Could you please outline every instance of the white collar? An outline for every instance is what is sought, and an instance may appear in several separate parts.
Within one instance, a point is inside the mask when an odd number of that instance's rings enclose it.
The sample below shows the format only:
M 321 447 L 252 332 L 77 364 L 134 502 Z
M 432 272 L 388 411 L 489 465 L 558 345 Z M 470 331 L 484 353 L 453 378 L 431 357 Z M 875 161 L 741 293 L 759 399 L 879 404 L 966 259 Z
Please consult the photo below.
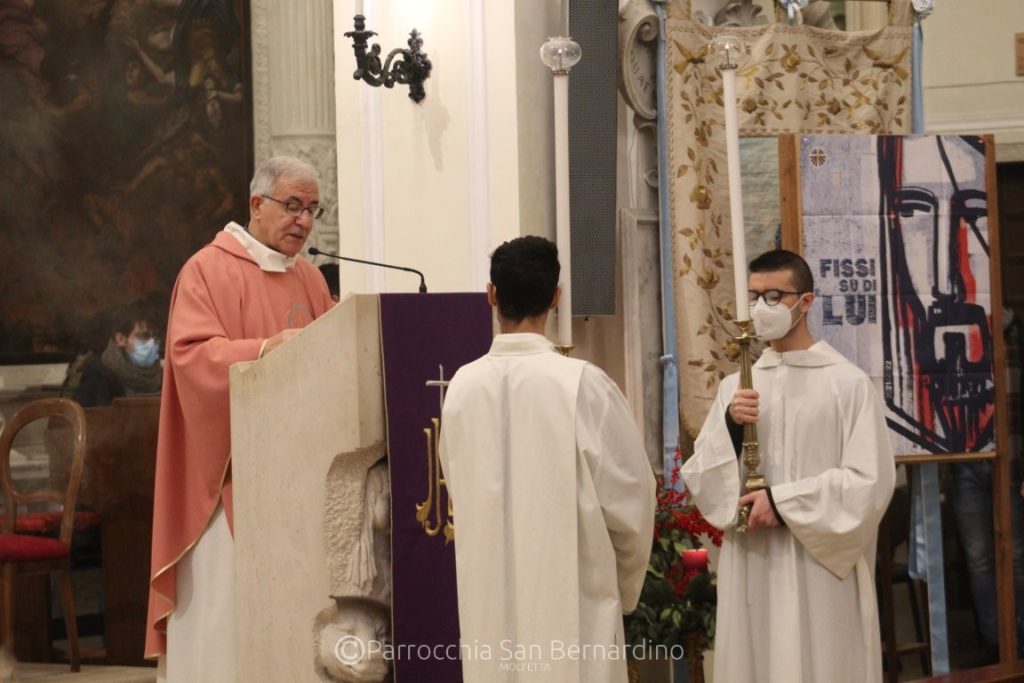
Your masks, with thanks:
M 824 340 L 819 340 L 807 349 L 782 352 L 778 352 L 770 347 L 766 348 L 754 366 L 760 369 L 766 369 L 782 365 L 800 367 L 821 367 L 844 363 L 849 361 Z
M 493 339 L 489 354 L 496 355 L 527 355 L 555 351 L 555 345 L 544 336 L 534 333 L 504 333 L 496 335 Z
M 293 268 L 296 260 L 295 256 L 287 256 L 268 247 L 258 240 L 242 226 L 234 222 L 230 222 L 224 230 L 235 237 L 248 252 L 261 270 L 271 272 L 284 272 Z

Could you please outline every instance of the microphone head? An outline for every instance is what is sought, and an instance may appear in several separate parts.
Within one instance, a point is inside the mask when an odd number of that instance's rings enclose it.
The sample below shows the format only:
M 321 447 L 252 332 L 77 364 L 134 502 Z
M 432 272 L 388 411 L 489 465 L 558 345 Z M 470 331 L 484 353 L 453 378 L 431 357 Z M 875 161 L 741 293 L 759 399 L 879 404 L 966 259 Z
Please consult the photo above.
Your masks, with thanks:
M 307 249 L 307 253 L 311 255 L 317 255 L 321 253 L 320 250 L 313 246 L 312 246 Z

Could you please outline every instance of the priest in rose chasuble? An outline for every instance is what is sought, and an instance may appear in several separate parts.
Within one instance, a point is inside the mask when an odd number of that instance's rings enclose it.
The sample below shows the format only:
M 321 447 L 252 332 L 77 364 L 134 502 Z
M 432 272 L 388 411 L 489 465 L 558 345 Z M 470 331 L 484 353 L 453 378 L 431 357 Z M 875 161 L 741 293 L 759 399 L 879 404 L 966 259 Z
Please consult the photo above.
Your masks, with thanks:
M 458 370 L 449 386 L 442 413 L 440 456 L 454 512 L 456 566 L 463 679 L 468 683 L 526 680 L 577 681 L 627 681 L 622 614 L 635 608 L 645 576 L 653 530 L 655 481 L 629 407 L 615 384 L 595 365 L 560 355 L 543 334 L 548 312 L 557 304 L 559 268 L 556 245 L 540 237 L 523 237 L 501 245 L 492 256 L 488 297 L 502 327 L 488 354 Z
M 324 278 L 313 265 L 297 257 L 319 215 L 317 171 L 298 159 L 275 156 L 256 170 L 250 189 L 250 221 L 247 228 L 232 222 L 183 266 L 173 291 L 168 326 L 156 469 L 151 576 L 145 655 L 159 658 L 161 678 L 189 683 L 234 681 L 234 587 L 229 400 L 229 367 L 235 363 L 255 360 L 276 348 L 333 306 Z
M 753 389 L 739 389 L 738 373 L 725 378 L 697 440 L 694 454 L 681 468 L 682 479 L 706 520 L 725 531 L 719 562 L 714 667 L 716 680 L 738 683 L 870 683 L 882 681 L 880 638 L 874 575 L 877 529 L 892 494 L 895 478 L 894 462 L 880 398 L 869 377 L 824 341 L 814 342 L 805 318 L 813 300 L 813 278 L 805 260 L 790 251 L 778 250 L 764 253 L 750 264 L 751 317 L 759 336 L 771 344 L 753 366 Z M 743 424 L 755 422 L 767 489 L 742 495 L 740 452 Z M 734 529 L 739 506 L 752 503 L 748 532 L 739 535 Z

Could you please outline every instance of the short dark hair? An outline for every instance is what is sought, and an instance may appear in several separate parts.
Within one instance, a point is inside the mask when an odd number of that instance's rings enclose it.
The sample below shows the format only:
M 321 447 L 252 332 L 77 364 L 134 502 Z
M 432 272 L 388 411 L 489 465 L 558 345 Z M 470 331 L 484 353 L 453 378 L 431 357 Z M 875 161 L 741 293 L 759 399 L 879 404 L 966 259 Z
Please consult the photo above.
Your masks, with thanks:
M 136 324 L 144 324 L 150 328 L 155 335 L 162 332 L 158 314 L 154 307 L 144 300 L 138 300 L 115 310 L 113 332 L 130 336 Z
M 813 276 L 807 263 L 799 254 L 783 249 L 777 249 L 763 253 L 751 262 L 748 269 L 750 273 L 775 272 L 785 270 L 790 272 L 794 285 L 799 293 L 814 292 Z
M 504 319 L 515 322 L 542 314 L 549 308 L 558 285 L 560 270 L 557 247 L 550 240 L 537 236 L 524 236 L 504 243 L 491 254 L 490 281 L 495 287 L 499 313 Z

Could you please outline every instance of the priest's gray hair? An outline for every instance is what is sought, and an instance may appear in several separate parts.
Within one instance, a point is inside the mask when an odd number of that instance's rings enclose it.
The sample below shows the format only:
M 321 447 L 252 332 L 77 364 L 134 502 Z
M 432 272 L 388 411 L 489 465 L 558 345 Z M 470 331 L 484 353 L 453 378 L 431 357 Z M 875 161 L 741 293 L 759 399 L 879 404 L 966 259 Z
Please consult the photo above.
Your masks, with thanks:
M 279 179 L 285 177 L 300 181 L 313 181 L 319 183 L 319 174 L 313 166 L 297 158 L 288 156 L 276 156 L 266 160 L 256 169 L 250 185 L 250 196 L 271 195 Z

